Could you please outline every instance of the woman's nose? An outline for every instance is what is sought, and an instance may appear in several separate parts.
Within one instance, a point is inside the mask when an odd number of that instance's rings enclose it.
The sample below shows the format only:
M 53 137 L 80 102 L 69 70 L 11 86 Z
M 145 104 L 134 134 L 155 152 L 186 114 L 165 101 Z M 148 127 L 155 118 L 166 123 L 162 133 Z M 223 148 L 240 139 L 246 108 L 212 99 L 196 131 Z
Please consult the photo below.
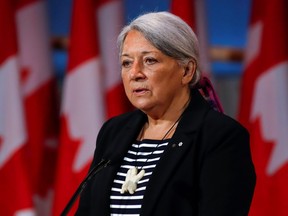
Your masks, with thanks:
M 134 80 L 137 80 L 145 78 L 145 76 L 143 72 L 143 64 L 142 64 L 139 62 L 134 62 L 131 68 L 130 73 L 130 78 Z

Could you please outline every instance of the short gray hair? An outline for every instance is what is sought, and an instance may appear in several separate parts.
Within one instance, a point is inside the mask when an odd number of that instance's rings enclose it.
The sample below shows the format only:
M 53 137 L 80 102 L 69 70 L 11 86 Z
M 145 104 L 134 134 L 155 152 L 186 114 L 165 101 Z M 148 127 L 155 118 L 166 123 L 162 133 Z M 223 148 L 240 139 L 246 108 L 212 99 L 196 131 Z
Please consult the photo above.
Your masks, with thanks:
M 201 77 L 201 72 L 199 68 L 199 45 L 198 40 L 195 34 L 188 24 L 179 17 L 168 12 L 151 12 L 140 16 L 124 27 L 118 37 L 117 43 L 119 48 L 120 54 L 121 55 L 125 39 L 129 31 L 134 30 L 138 31 L 154 46 L 159 50 L 166 55 L 171 57 L 177 60 L 179 64 L 184 65 L 188 63 L 189 61 L 194 60 L 197 65 L 196 71 L 192 80 L 190 84 L 193 88 L 199 81 Z

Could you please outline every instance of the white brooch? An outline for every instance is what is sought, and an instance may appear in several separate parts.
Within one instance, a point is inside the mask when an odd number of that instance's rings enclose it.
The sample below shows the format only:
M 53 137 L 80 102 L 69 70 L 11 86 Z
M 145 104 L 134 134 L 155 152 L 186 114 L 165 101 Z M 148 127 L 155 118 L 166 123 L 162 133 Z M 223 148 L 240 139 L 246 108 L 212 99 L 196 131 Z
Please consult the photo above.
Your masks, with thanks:
M 143 169 L 138 173 L 138 169 L 136 167 L 132 167 L 127 171 L 127 175 L 126 176 L 125 181 L 122 186 L 121 191 L 120 193 L 122 194 L 126 192 L 128 192 L 133 195 L 137 188 L 137 184 L 142 177 L 144 176 L 145 172 Z

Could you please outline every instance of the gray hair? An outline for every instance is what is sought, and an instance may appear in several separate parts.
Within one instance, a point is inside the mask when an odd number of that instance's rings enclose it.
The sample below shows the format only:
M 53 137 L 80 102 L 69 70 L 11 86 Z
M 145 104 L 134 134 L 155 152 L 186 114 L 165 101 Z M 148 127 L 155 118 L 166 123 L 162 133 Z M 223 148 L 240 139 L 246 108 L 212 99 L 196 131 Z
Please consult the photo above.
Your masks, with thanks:
M 159 50 L 166 55 L 171 57 L 177 60 L 180 65 L 186 65 L 189 61 L 193 60 L 196 64 L 196 71 L 192 80 L 190 84 L 193 88 L 199 81 L 201 77 L 201 72 L 199 68 L 199 45 L 198 40 L 195 34 L 188 24 L 179 17 L 168 12 L 151 12 L 140 16 L 124 27 L 118 37 L 117 43 L 119 48 L 120 54 L 121 55 L 125 39 L 129 31 L 134 30 L 138 31 L 155 47 Z

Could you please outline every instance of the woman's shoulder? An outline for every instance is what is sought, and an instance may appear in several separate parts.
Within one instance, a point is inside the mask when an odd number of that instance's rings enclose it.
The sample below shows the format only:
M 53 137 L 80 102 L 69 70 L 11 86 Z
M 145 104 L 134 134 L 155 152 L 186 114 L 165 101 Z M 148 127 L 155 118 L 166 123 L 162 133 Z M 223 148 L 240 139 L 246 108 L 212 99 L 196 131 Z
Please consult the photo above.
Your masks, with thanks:
M 243 132 L 244 133 L 248 133 L 247 129 L 239 122 L 235 119 L 223 113 L 221 113 L 212 109 L 207 113 L 205 120 L 204 121 L 204 125 L 205 125 L 211 129 L 209 130 L 222 131 L 231 131 L 238 130 Z
M 207 113 L 207 114 L 204 120 L 201 132 L 202 148 L 203 152 L 212 152 L 222 154 L 221 152 L 230 149 L 229 151 L 235 149 L 241 151 L 249 152 L 249 134 L 248 130 L 244 127 L 237 121 L 231 117 L 222 113 L 212 110 Z

